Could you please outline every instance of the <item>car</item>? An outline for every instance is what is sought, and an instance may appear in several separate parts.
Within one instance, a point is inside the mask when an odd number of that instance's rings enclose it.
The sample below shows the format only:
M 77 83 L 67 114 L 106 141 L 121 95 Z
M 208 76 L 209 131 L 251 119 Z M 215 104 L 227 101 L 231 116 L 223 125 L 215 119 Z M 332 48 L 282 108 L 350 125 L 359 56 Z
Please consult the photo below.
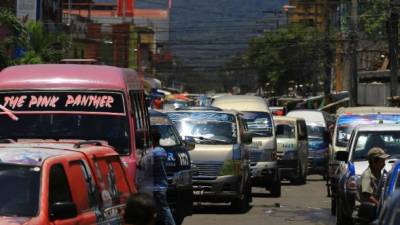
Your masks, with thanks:
M 251 170 L 252 176 L 252 185 L 258 187 L 263 187 L 270 192 L 273 197 L 281 197 L 281 181 L 276 154 L 277 156 L 277 146 L 274 122 L 272 118 L 272 114 L 269 109 L 266 100 L 260 97 L 244 95 L 226 95 L 215 99 L 212 103 L 212 106 L 228 110 L 236 110 L 242 113 L 249 131 L 253 134 L 253 141 L 250 147 Z
M 0 145 L 0 197 L 0 224 L 64 224 L 68 225 L 79 224 L 123 224 L 123 213 L 126 201 L 130 195 L 136 191 L 133 184 L 133 180 L 126 172 L 117 152 L 111 147 L 99 141 L 56 141 L 48 142 L 41 141 L 5 140 Z
M 336 176 L 338 171 L 339 163 L 335 158 L 335 153 L 339 151 L 346 151 L 346 148 L 353 129 L 358 125 L 363 124 L 377 124 L 381 122 L 386 123 L 400 123 L 400 108 L 392 107 L 349 107 L 347 108 L 339 108 L 337 112 L 337 118 L 332 139 L 332 150 L 329 155 L 328 174 L 329 178 L 328 183 L 328 194 L 331 198 L 331 211 L 332 215 L 336 215 L 336 198 L 335 196 L 337 191 L 339 178 Z
M 252 135 L 246 129 L 245 123 L 240 113 L 236 111 L 192 110 L 181 110 L 177 111 L 169 111 L 165 112 L 174 123 L 183 140 L 194 140 L 196 143 L 195 148 L 190 153 L 192 164 L 192 172 L 194 197 L 196 201 L 207 202 L 231 203 L 231 207 L 238 212 L 243 212 L 247 210 L 252 199 L 251 192 L 251 183 L 249 159 L 249 151 L 247 144 L 251 143 Z
M 183 141 L 172 122 L 166 114 L 156 111 L 149 111 L 150 119 L 151 129 L 160 134 L 160 146 L 166 150 L 167 154 L 166 170 L 168 178 L 168 186 L 167 197 L 168 203 L 172 209 L 176 224 L 181 224 L 186 216 L 192 215 L 193 197 L 192 182 L 191 163 L 191 159 L 188 151 L 193 150 L 195 146 L 194 142 Z
M 306 183 L 306 179 L 308 167 L 308 156 L 309 152 L 308 147 L 307 131 L 304 119 L 282 116 L 276 116 L 274 118 L 276 129 L 276 134 L 278 146 L 277 155 L 278 153 L 278 161 L 280 172 L 281 179 L 286 179 L 290 180 L 293 184 L 302 184 Z
M 293 110 L 286 115 L 290 117 L 294 117 L 303 118 L 305 121 L 307 126 L 308 140 L 309 159 L 308 167 L 308 174 L 317 174 L 322 175 L 326 180 L 328 177 L 328 164 L 331 140 L 329 130 L 329 126 L 334 123 L 335 120 L 333 116 L 325 112 L 314 110 Z
M 384 204 L 383 209 L 380 214 L 377 221 L 376 221 L 372 224 L 381 225 L 396 225 L 400 224 L 400 215 L 399 211 L 400 205 L 400 190 L 396 189 L 390 195 L 386 202 Z
M 387 160 L 385 169 L 389 170 L 396 158 L 400 157 L 400 125 L 396 124 L 377 124 L 375 125 L 360 125 L 355 128 L 352 133 L 347 147 L 347 151 L 338 151 L 335 158 L 341 162 L 336 176 L 338 177 L 338 188 L 335 196 L 336 200 L 336 216 L 338 225 L 351 224 L 350 222 L 353 221 L 353 212 L 358 210 L 360 204 L 359 197 L 359 191 L 361 174 L 369 167 L 367 156 L 369 150 L 373 147 L 379 147 L 385 150 L 392 157 Z

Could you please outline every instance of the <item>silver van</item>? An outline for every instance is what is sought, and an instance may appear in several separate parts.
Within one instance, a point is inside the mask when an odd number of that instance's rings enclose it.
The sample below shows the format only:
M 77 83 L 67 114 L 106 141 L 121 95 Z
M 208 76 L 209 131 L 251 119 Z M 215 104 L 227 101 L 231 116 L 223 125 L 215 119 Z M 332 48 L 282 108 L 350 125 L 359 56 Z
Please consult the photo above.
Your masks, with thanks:
M 251 169 L 252 175 L 252 186 L 264 187 L 271 192 L 271 196 L 278 197 L 281 195 L 281 182 L 276 155 L 277 155 L 276 149 L 277 147 L 274 124 L 271 113 L 266 102 L 263 98 L 255 96 L 239 95 L 227 95 L 215 99 L 212 104 L 212 106 L 224 109 L 231 109 L 241 111 L 246 122 L 246 126 L 253 135 L 253 140 L 250 146 Z
M 236 210 L 242 212 L 247 210 L 252 199 L 251 194 L 251 184 L 249 158 L 249 151 L 247 145 L 251 143 L 252 135 L 246 131 L 245 122 L 238 112 L 234 111 L 228 111 L 200 109 L 192 110 L 187 110 L 169 111 L 165 112 L 174 123 L 181 136 L 185 140 L 193 140 L 196 144 L 194 149 L 189 153 L 192 161 L 192 172 L 194 197 L 196 201 L 207 202 L 231 202 L 231 206 Z

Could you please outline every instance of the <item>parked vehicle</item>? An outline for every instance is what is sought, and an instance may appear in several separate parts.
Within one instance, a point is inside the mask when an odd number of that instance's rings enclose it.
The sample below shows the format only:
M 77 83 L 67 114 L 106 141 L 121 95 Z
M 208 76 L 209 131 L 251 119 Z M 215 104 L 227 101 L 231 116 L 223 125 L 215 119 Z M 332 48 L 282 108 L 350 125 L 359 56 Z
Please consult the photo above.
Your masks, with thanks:
M 281 194 L 281 181 L 276 155 L 277 147 L 274 124 L 271 113 L 266 102 L 263 98 L 255 96 L 235 95 L 227 95 L 215 99 L 212 104 L 213 106 L 228 110 L 231 109 L 241 111 L 245 120 L 247 126 L 249 130 L 253 135 L 253 141 L 251 145 L 250 157 L 251 161 L 252 185 L 255 186 L 264 187 L 271 192 L 271 196 L 279 197 Z
M 322 175 L 326 179 L 328 176 L 328 168 L 329 152 L 331 139 L 329 131 L 329 126 L 335 123 L 335 118 L 327 113 L 321 111 L 313 110 L 295 110 L 289 112 L 286 116 L 293 117 L 303 118 L 306 122 L 308 135 L 308 146 L 309 154 L 308 158 L 309 162 L 308 174 L 317 174 Z
M 337 173 L 339 162 L 335 158 L 335 153 L 339 151 L 346 151 L 346 148 L 353 130 L 357 125 L 366 124 L 391 123 L 398 123 L 400 120 L 400 108 L 388 107 L 351 107 L 349 108 L 340 108 L 337 112 L 337 119 L 333 135 L 332 150 L 330 154 L 330 158 L 328 166 L 329 182 L 330 191 L 328 189 L 328 195 L 331 196 L 331 207 L 333 216 L 336 212 L 336 196 L 337 184 L 338 180 Z
M 390 196 L 386 202 L 385 202 L 382 210 L 377 221 L 372 224 L 383 225 L 395 225 L 400 224 L 400 214 L 398 210 L 399 210 L 400 206 L 400 192 L 397 188 Z
M 379 147 L 385 150 L 387 154 L 391 155 L 391 158 L 387 161 L 385 169 L 387 170 L 391 168 L 393 161 L 400 156 L 400 126 L 396 124 L 376 124 L 374 125 L 358 125 L 353 131 L 348 144 L 347 151 L 338 151 L 336 154 L 336 159 L 342 162 L 337 173 L 338 180 L 337 191 L 335 195 L 336 201 L 336 216 L 338 225 L 349 224 L 353 219 L 353 211 L 358 209 L 359 205 L 359 184 L 361 175 L 369 166 L 367 156 L 369 150 L 373 147 Z
M 172 210 L 176 224 L 181 224 L 184 218 L 192 214 L 193 198 L 191 164 L 191 159 L 188 151 L 193 150 L 195 145 L 194 142 L 186 142 L 181 139 L 178 132 L 171 121 L 169 119 L 166 114 L 155 111 L 150 111 L 150 117 L 151 129 L 153 129 L 160 134 L 160 146 L 166 150 L 167 154 L 166 170 L 168 178 L 168 186 L 167 197 L 168 203 Z
M 278 146 L 278 161 L 281 177 L 281 179 L 287 179 L 296 184 L 302 184 L 306 183 L 306 178 L 308 170 L 308 156 L 309 152 L 308 147 L 307 130 L 305 121 L 303 119 L 291 117 L 274 117 L 275 124 L 276 128 L 276 134 Z
M 136 177 L 137 155 L 142 155 L 143 150 L 150 148 L 149 136 L 149 123 L 147 107 L 144 103 L 144 97 L 143 86 L 139 77 L 133 70 L 108 66 L 88 65 L 76 65 L 64 64 L 56 65 L 48 64 L 46 65 L 25 65 L 6 68 L 0 74 L 0 103 L 3 107 L 0 114 L 0 123 L 3 129 L 0 130 L 0 137 L 10 139 L 42 139 L 65 140 L 104 140 L 118 152 L 122 159 L 128 175 L 134 179 Z M 10 114 L 19 118 L 17 123 L 9 118 Z M 138 182 L 142 180 L 139 175 Z
M 246 145 L 251 143 L 251 134 L 247 132 L 244 121 L 238 112 L 233 111 L 199 110 L 189 110 L 170 111 L 166 112 L 168 116 L 174 123 L 181 136 L 185 140 L 194 140 L 196 143 L 195 149 L 190 152 L 192 162 L 193 178 L 193 188 L 195 200 L 203 202 L 231 202 L 231 206 L 238 211 L 246 211 L 252 199 L 251 194 L 251 181 L 250 176 L 249 153 L 248 149 Z
M 15 143 L 9 139 L 1 142 L 11 142 L 6 144 L 0 144 L 0 180 L 1 184 L 0 189 L 0 224 L 63 224 L 67 225 L 80 224 L 124 224 L 122 219 L 125 203 L 132 192 L 135 192 L 132 179 L 127 176 L 119 157 L 112 147 L 97 141 L 80 141 L 76 142 L 70 141 L 66 142 L 60 141 L 45 142 L 19 141 Z

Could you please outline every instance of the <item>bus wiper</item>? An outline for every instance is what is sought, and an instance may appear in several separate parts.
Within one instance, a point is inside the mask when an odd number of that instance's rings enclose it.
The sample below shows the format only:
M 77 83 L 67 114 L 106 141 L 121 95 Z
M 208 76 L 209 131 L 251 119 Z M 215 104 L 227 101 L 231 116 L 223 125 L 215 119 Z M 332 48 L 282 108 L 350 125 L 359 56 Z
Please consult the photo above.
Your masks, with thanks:
M 13 120 L 16 121 L 20 120 L 19 119 L 12 111 L 8 109 L 4 106 L 0 104 L 0 110 L 1 110 L 8 116 Z

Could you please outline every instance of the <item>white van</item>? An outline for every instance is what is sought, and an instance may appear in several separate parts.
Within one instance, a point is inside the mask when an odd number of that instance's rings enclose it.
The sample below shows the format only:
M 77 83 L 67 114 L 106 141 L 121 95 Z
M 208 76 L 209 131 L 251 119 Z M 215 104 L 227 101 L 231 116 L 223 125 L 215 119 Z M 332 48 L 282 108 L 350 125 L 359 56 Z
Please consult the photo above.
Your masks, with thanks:
M 252 186 L 264 187 L 271 192 L 271 195 L 278 197 L 281 195 L 281 190 L 280 175 L 277 160 L 277 144 L 274 124 L 271 113 L 265 100 L 261 97 L 244 95 L 226 95 L 215 99 L 212 104 L 212 106 L 224 109 L 231 109 L 241 111 L 246 122 L 248 129 L 253 135 L 253 140 L 250 149 L 251 168 L 252 176 Z
M 331 140 L 329 130 L 329 126 L 334 124 L 335 120 L 334 116 L 322 111 L 314 110 L 296 110 L 288 112 L 287 116 L 301 118 L 305 120 L 307 127 L 308 134 L 309 164 L 309 174 L 318 174 L 324 176 L 324 178 L 327 178 L 328 168 L 328 164 Z

